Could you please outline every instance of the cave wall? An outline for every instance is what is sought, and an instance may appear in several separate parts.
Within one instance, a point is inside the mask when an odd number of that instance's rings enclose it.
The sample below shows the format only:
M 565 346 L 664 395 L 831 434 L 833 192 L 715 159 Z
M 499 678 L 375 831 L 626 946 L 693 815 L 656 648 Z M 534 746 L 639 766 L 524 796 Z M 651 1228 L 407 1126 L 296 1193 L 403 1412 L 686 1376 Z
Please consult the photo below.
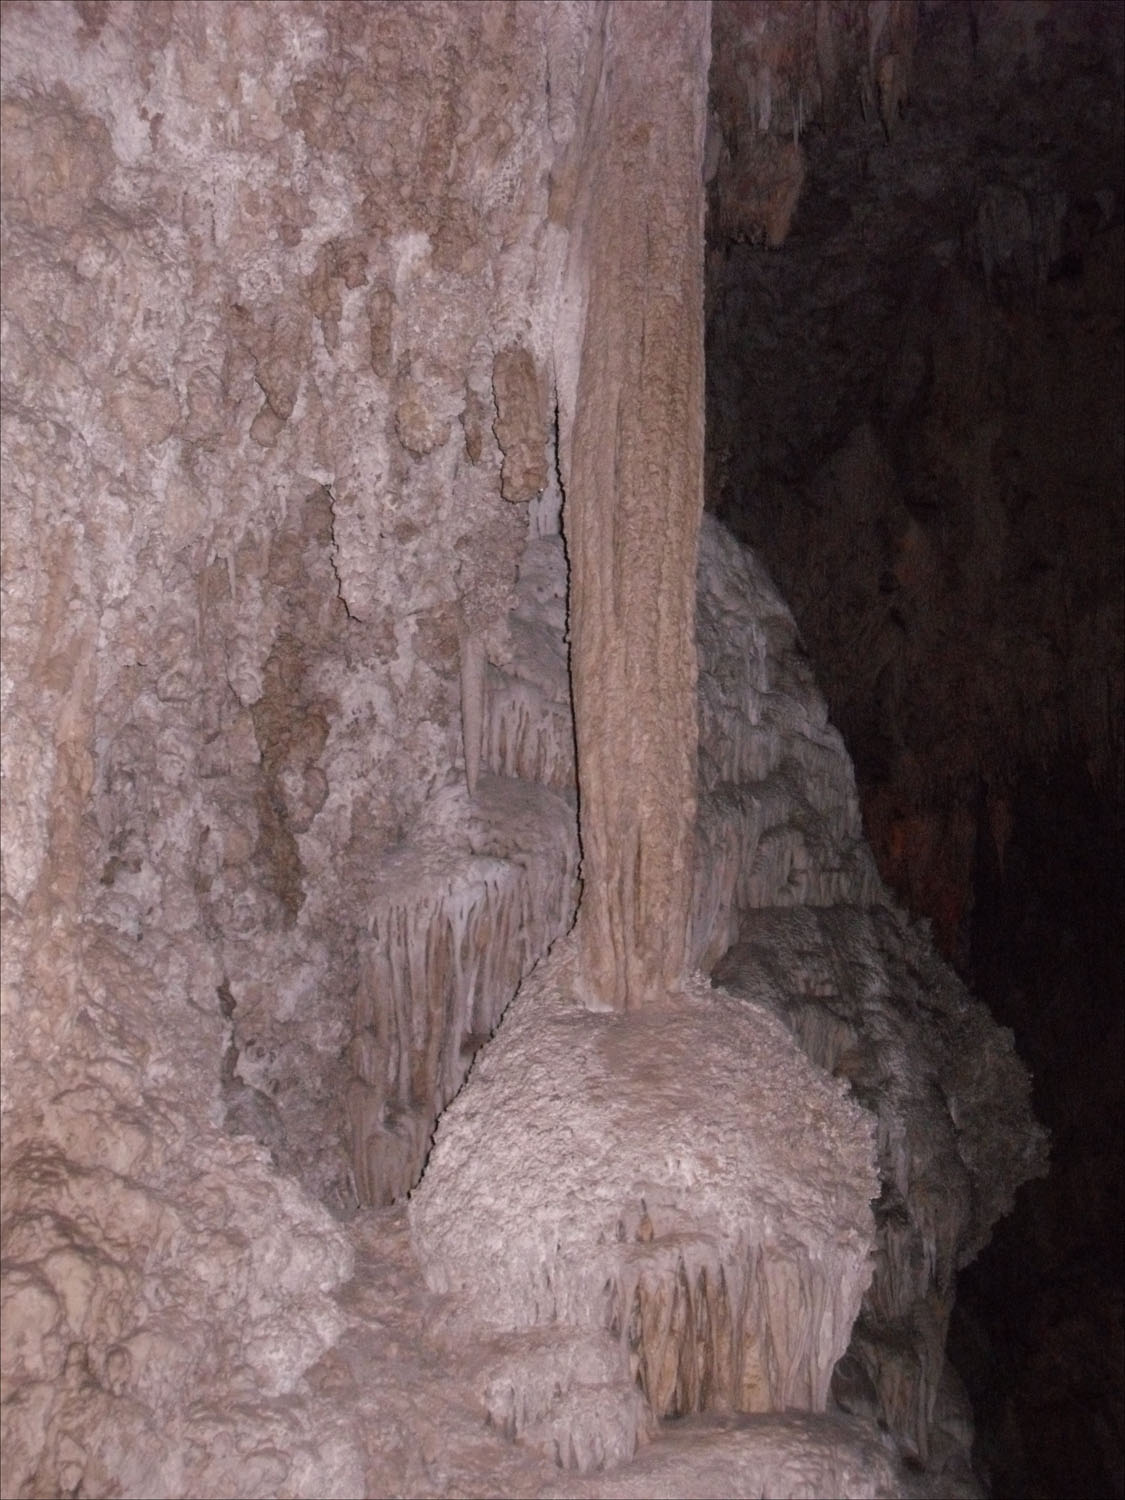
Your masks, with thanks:
M 531 501 L 557 469 L 550 413 L 556 361 L 577 382 L 581 310 L 561 297 L 567 230 L 548 210 L 551 165 L 573 134 L 592 10 L 586 6 L 30 5 L 4 11 L 4 939 L 5 1377 L 30 1396 L 9 1406 L 5 1488 L 124 1485 L 232 1493 L 221 1441 L 204 1455 L 178 1433 L 183 1393 L 218 1387 L 236 1371 L 278 1399 L 341 1326 L 327 1293 L 350 1273 L 352 1250 L 309 1191 L 337 1213 L 402 1192 L 418 1174 L 428 1130 L 525 970 L 573 916 L 576 853 L 537 878 L 534 851 L 485 827 L 470 845 L 466 779 L 477 779 L 484 653 L 502 662 Z M 410 934 L 409 868 L 422 847 L 463 853 L 435 902 L 454 930 L 437 994 L 422 993 L 416 955 L 433 936 L 434 911 Z M 335 1466 L 341 1494 L 362 1485 L 346 1452 Z M 156 1431 L 157 1386 L 180 1415 Z M 68 1458 L 66 1431 L 102 1432 Z
M 803 138 L 802 201 L 779 256 L 763 256 L 752 235 L 723 223 L 725 196 L 740 196 L 720 173 L 713 184 L 710 302 L 709 504 L 765 556 L 793 607 L 837 721 L 855 757 L 867 827 L 885 876 L 912 909 L 929 916 L 945 953 L 966 961 L 977 838 L 989 838 L 1002 864 L 1016 788 L 1025 770 L 1043 774 L 1059 754 L 1080 765 L 1103 795 L 1121 796 L 1125 691 L 1120 652 L 1121 578 L 1122 28 L 1112 5 L 1030 5 L 923 6 L 912 88 L 894 125 L 863 112 L 861 84 L 849 84 L 831 129 L 823 110 Z M 761 133 L 717 90 L 713 101 L 728 134 Z
M 361 1488 L 354 1443 L 327 1455 L 316 1401 L 292 1419 L 305 1444 L 295 1461 L 247 1458 L 342 1323 L 333 1294 L 353 1268 L 353 1243 L 329 1218 L 401 1199 L 418 1178 L 433 1127 L 524 976 L 573 919 L 577 897 L 576 766 L 605 817 L 615 817 L 621 730 L 632 734 L 623 838 L 589 842 L 587 880 L 609 896 L 632 984 L 595 983 L 612 1004 L 684 972 L 691 933 L 695 744 L 694 588 L 702 470 L 702 160 L 710 7 L 564 4 L 544 5 L 13 5 L 4 15 L 4 781 L 5 1489 L 242 1492 L 284 1483 L 310 1493 L 322 1463 L 342 1494 Z M 588 731 L 576 763 L 564 629 L 568 566 L 558 528 L 564 490 L 575 496 L 570 543 L 591 637 L 574 646 Z M 639 906 L 631 886 L 640 818 L 658 832 L 642 854 Z M 604 423 L 601 393 L 616 378 L 625 431 Z M 201 1394 L 235 1389 L 254 1406 L 249 1420 Z M 610 617 L 596 618 L 606 557 L 616 578 Z M 658 525 L 677 506 L 679 549 L 668 557 Z M 589 964 L 602 963 L 605 917 L 590 922 Z M 606 652 L 618 666 L 610 692 L 598 685 Z M 681 207 L 665 224 L 672 181 Z
M 319 1107 L 336 1082 L 378 858 L 405 840 L 423 801 L 462 774 L 461 666 L 487 641 L 500 656 L 530 499 L 543 486 L 548 457 L 547 404 L 563 229 L 545 212 L 554 133 L 565 139 L 585 16 L 564 8 L 155 6 L 10 8 L 5 21 L 6 445 L 6 897 L 9 903 L 11 1085 L 56 1043 L 59 1001 L 38 999 L 19 954 L 38 954 L 40 982 L 53 986 L 42 934 L 72 955 L 79 929 L 104 935 L 161 980 L 168 942 L 191 970 L 192 1028 L 224 1055 L 227 1084 L 253 1086 L 278 1111 L 282 1154 L 323 1191 L 331 1187 Z M 208 1110 L 218 1107 L 219 1065 L 202 1069 Z M 167 983 L 170 1005 L 187 1003 L 182 984 Z

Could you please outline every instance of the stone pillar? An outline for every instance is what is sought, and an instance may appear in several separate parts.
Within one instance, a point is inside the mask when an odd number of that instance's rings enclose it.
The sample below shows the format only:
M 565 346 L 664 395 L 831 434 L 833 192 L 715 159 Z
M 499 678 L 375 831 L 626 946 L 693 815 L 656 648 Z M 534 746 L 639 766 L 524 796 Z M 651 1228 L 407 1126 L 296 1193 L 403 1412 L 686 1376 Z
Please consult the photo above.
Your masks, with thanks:
M 568 464 L 564 526 L 571 570 L 571 658 L 577 743 L 584 888 L 577 932 L 587 1002 L 599 1008 L 634 1009 L 675 989 L 684 976 L 690 917 L 697 744 L 694 621 L 698 530 L 702 507 L 704 431 L 703 156 L 710 48 L 710 5 L 692 0 L 616 0 L 603 11 L 591 59 L 582 147 L 571 209 L 572 273 L 585 295 L 585 321 Z

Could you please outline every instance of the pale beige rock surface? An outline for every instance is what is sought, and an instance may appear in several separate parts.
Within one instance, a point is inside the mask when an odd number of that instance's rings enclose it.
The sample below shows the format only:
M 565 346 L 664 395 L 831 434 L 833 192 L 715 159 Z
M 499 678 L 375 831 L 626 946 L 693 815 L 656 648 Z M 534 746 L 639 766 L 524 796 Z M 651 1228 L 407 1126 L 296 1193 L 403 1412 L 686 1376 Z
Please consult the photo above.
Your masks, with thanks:
M 568 1466 L 586 1470 L 632 1456 L 653 1415 L 666 1419 L 712 1408 L 752 1411 L 824 1410 L 832 1368 L 843 1353 L 873 1266 L 874 1224 L 869 1203 L 877 1195 L 872 1120 L 827 1074 L 810 1065 L 773 1017 L 697 982 L 666 1001 L 623 1015 L 591 1016 L 581 1004 L 580 957 L 571 940 L 557 946 L 525 987 L 441 1124 L 427 1171 L 409 1206 L 412 1232 L 430 1288 L 465 1296 L 481 1321 L 505 1330 L 548 1329 L 508 1377 L 491 1382 L 485 1399 L 494 1422 L 530 1439 L 551 1411 L 550 1442 Z M 589 1339 L 610 1334 L 604 1359 L 570 1359 L 570 1331 Z M 546 1401 L 533 1396 L 537 1363 L 550 1367 Z M 636 1386 L 644 1397 L 626 1422 L 618 1411 Z
M 5 1492 L 174 1493 L 359 1492 L 353 1437 L 340 1452 L 266 1437 L 269 1399 L 284 1399 L 342 1326 L 330 1292 L 350 1274 L 352 1246 L 311 1192 L 337 1212 L 413 1180 L 433 1118 L 472 1057 L 440 1027 L 400 1075 L 365 1083 L 361 1041 L 369 928 L 396 913 L 379 860 L 408 834 L 427 798 L 463 777 L 460 653 L 466 635 L 502 653 L 527 509 L 503 502 L 492 390 L 494 360 L 515 345 L 543 372 L 565 322 L 555 312 L 562 231 L 547 221 L 547 171 L 565 131 L 562 78 L 549 122 L 546 70 L 586 18 L 533 6 L 13 5 L 4 12 L 4 784 Z M 560 891 L 540 921 L 534 847 L 484 832 L 476 884 L 486 904 L 509 892 L 505 930 L 469 935 L 494 956 L 472 976 L 465 1032 L 487 1032 L 524 970 L 574 907 L 564 860 L 540 878 Z M 538 408 L 508 402 L 502 432 L 546 462 L 546 391 Z M 347 1132 L 397 1149 L 357 1183 Z M 349 1079 L 388 1098 L 345 1109 Z M 246 1402 L 244 1419 L 204 1414 L 209 1400 Z M 396 1015 L 379 996 L 379 1025 L 393 1035 Z M 281 1453 L 255 1470 L 246 1445 Z M 455 840 L 471 859 L 464 809 Z

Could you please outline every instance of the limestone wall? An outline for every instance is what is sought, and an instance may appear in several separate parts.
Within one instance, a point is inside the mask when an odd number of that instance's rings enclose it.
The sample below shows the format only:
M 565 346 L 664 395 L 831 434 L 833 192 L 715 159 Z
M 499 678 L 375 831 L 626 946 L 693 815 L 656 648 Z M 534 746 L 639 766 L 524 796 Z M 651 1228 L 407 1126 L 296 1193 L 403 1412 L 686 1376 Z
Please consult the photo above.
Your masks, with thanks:
M 574 908 L 564 860 L 537 876 L 533 812 L 510 839 L 468 824 L 464 704 L 485 651 L 501 662 L 531 501 L 554 463 L 550 419 L 556 344 L 577 365 L 577 320 L 559 301 L 567 231 L 548 214 L 551 163 L 570 140 L 591 11 L 582 5 L 119 4 L 8 5 L 3 16 L 3 607 L 5 1376 L 23 1395 L 9 1410 L 4 1490 L 232 1493 L 275 1489 L 285 1475 L 199 1467 L 177 1422 L 196 1395 L 237 1385 L 278 1400 L 340 1329 L 328 1291 L 349 1274 L 352 1249 L 330 1218 L 383 1194 L 364 1143 L 380 1132 L 399 1179 L 415 1174 L 433 1118 L 524 970 Z M 367 1035 L 375 960 L 410 891 L 387 891 L 396 850 L 410 860 L 433 826 L 470 864 L 450 888 L 468 950 L 442 950 L 465 1016 L 420 993 L 402 1023 L 402 1069 L 372 1068 Z M 353 1495 L 362 1481 L 337 1453 L 331 1481 Z M 524 919 L 544 883 L 556 892 L 537 927 Z M 397 1024 L 386 993 L 378 995 L 378 1035 Z M 480 892 L 491 926 L 466 909 L 466 889 Z M 102 1434 L 71 1452 L 67 1432 Z M 298 1462 L 286 1482 L 313 1491 Z

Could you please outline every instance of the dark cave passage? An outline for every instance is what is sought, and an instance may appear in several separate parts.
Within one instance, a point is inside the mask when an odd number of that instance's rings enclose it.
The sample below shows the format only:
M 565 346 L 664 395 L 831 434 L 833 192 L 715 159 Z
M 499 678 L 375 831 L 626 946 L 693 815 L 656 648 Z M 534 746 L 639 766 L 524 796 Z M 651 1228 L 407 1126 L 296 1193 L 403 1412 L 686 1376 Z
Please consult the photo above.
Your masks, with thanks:
M 1125 1023 L 1121 935 L 1125 927 L 1125 869 L 1122 864 L 1123 807 L 1098 792 L 1074 764 L 1060 759 L 1050 773 L 1027 777 L 1017 797 L 1003 868 L 993 858 L 979 862 L 973 887 L 972 974 L 975 990 L 1014 1035 L 1033 1074 L 1035 1111 L 1052 1133 L 1052 1168 L 1048 1177 L 1023 1187 L 1014 1214 L 999 1225 L 993 1242 L 961 1278 L 949 1347 L 977 1399 L 979 1447 L 998 1496 L 1119 1496 L 1124 1483 L 1125 1420 L 1120 1392 L 1125 1355 L 1121 1270 L 1123 1195 L 1120 1159 L 1125 1116 Z
M 1012 49 L 1003 6 L 930 6 L 921 11 L 910 100 L 892 132 L 874 116 L 804 133 L 805 178 L 787 236 L 771 239 L 760 203 L 757 228 L 722 201 L 737 189 L 737 170 L 720 171 L 712 185 L 708 269 L 708 505 L 765 559 L 790 604 L 855 766 L 867 831 L 885 880 L 908 911 L 930 920 L 937 945 L 1005 1026 L 1034 1075 L 1036 1110 L 1053 1137 L 1051 1174 L 1026 1186 L 989 1247 L 960 1278 L 949 1349 L 975 1405 L 978 1462 L 997 1496 L 1120 1495 L 1123 1489 L 1122 1180 L 1123 867 L 1122 10 L 1098 4 L 1050 8 L 1038 24 L 1040 54 Z M 751 129 L 722 80 L 712 90 L 726 149 L 736 160 Z

